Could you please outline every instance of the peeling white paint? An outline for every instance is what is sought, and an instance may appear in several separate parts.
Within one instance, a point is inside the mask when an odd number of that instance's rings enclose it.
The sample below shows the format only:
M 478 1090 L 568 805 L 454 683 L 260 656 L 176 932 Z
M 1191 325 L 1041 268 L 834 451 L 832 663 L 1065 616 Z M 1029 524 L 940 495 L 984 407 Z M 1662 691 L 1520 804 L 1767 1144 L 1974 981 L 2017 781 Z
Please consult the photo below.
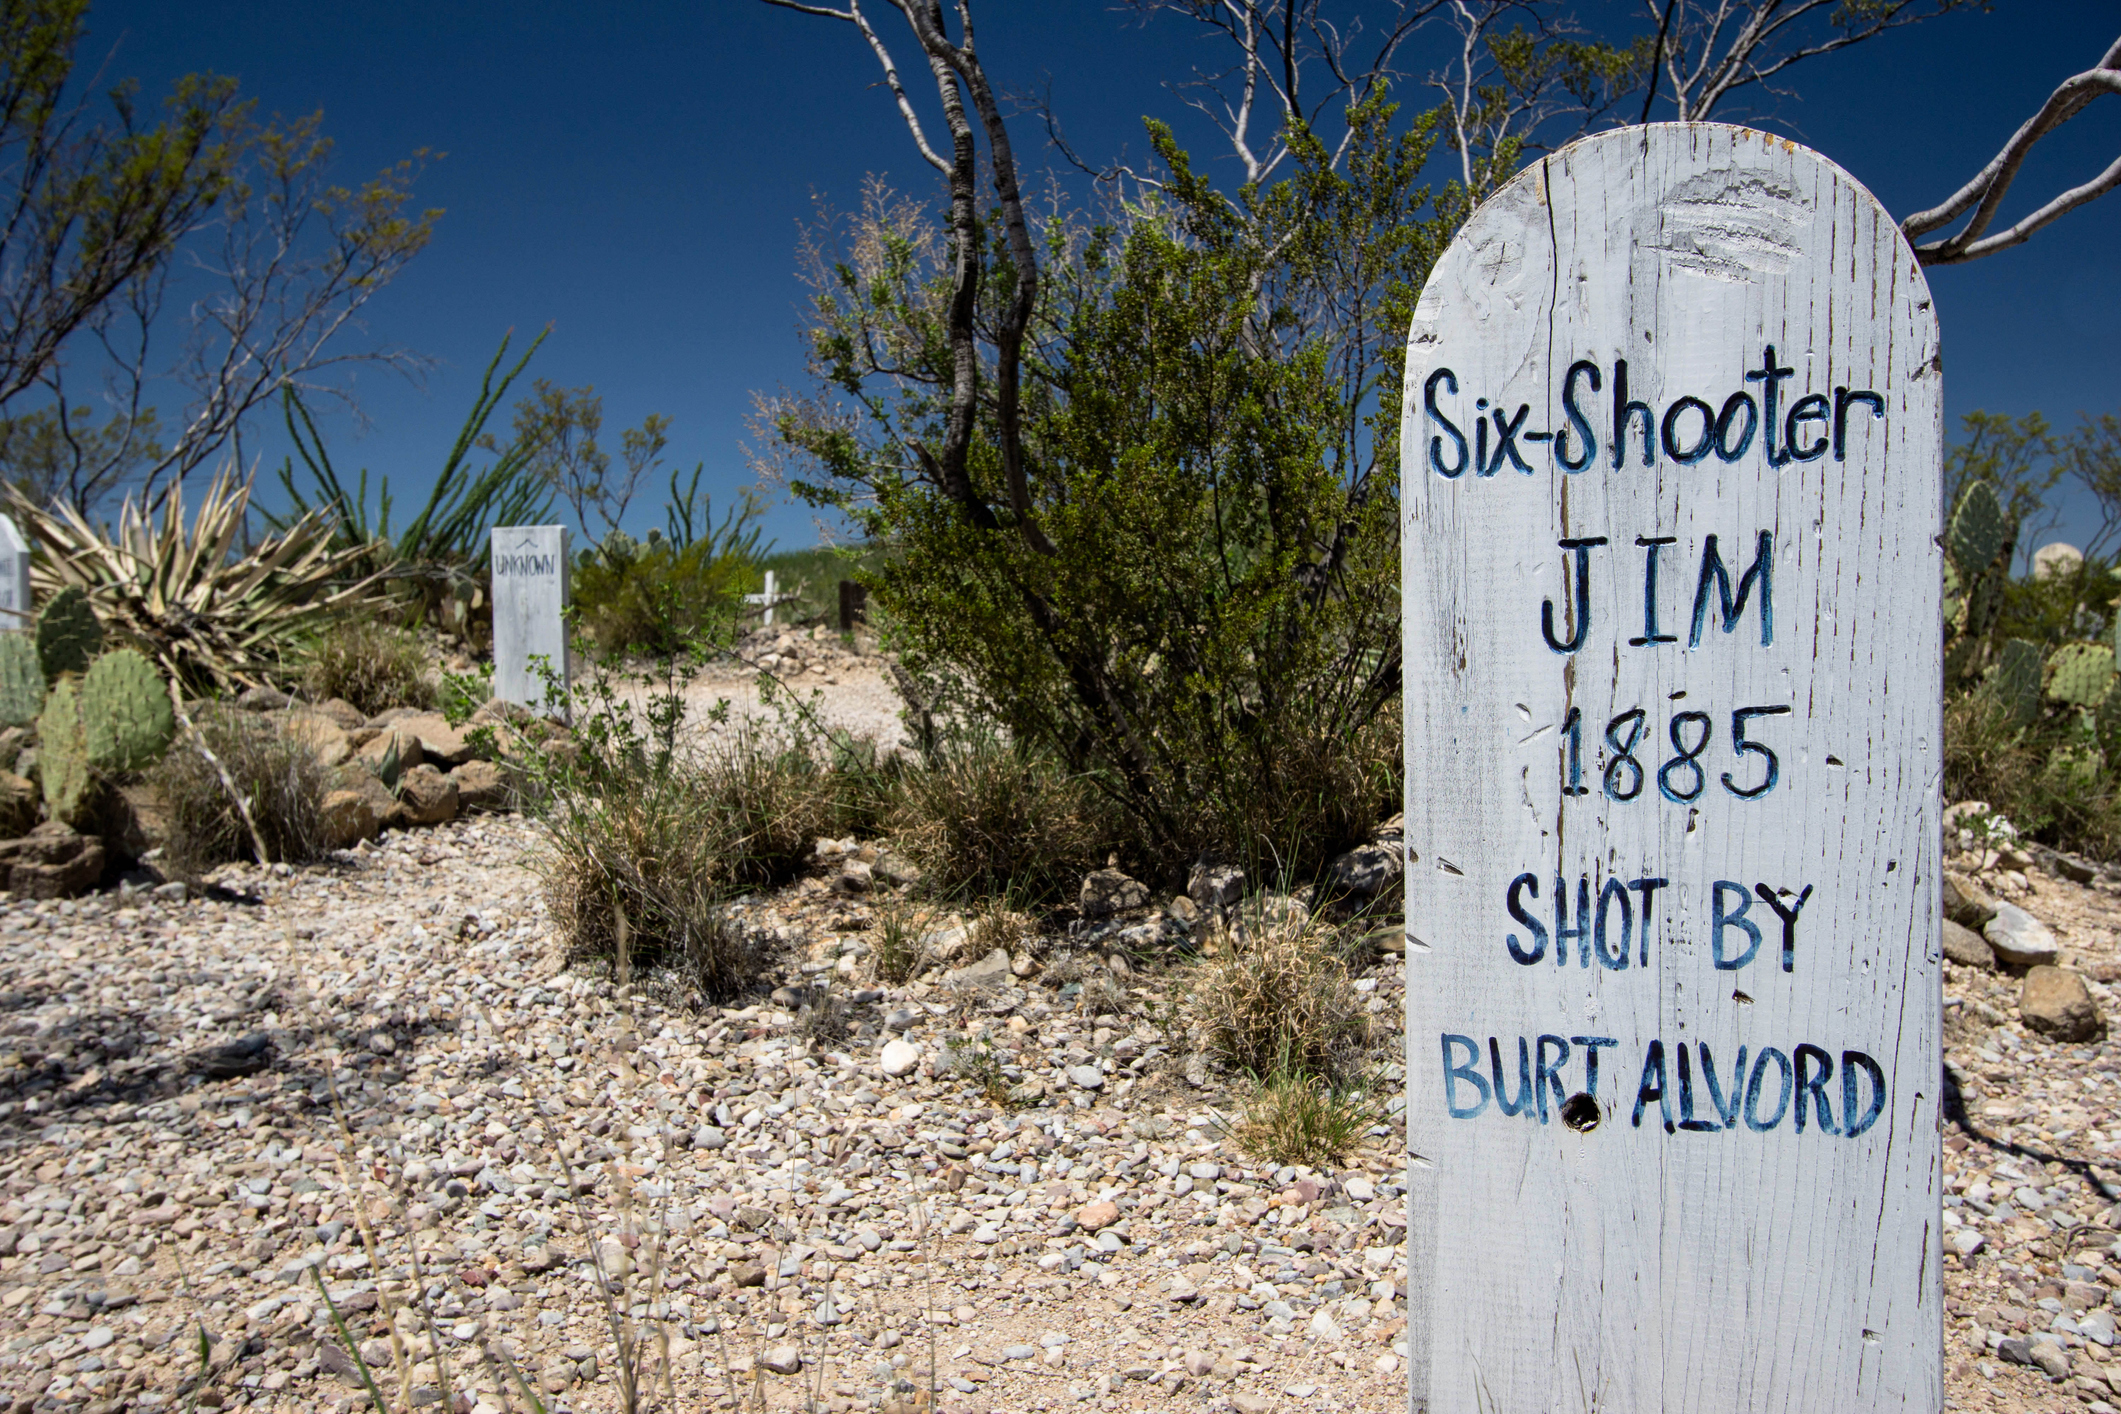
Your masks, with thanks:
M 1529 169 L 1473 216 L 1422 292 L 1410 337 L 1402 454 L 1409 857 L 1435 860 L 1407 877 L 1408 970 L 1410 1201 L 1410 1376 L 1415 1411 L 1935 1411 L 1941 1400 L 1938 1106 L 1937 792 L 1940 391 L 1931 299 L 1904 239 L 1870 195 L 1818 154 L 1739 127 L 1663 125 L 1589 138 Z M 1735 596 L 1765 532 L 1773 634 L 1760 625 L 1761 579 L 1729 630 L 1705 546 L 1712 534 Z M 1637 415 L 1624 469 L 1610 462 L 1616 376 L 1625 360 L 1629 399 L 1648 406 L 1657 460 L 1643 467 Z M 1579 880 L 1611 926 L 1556 957 L 1556 876 L 1575 919 Z M 1556 464 L 1585 450 L 1562 402 L 1569 368 L 1582 359 L 1598 374 L 1575 385 L 1599 455 L 1576 473 Z M 1766 1124 L 1780 1072 L 1811 1046 L 1807 1131 L 1788 1106 Z M 1708 1092 L 1702 1045 L 1725 1092 L 1740 1044 L 1763 1098 Z M 1498 1079 L 1532 1105 L 1515 1118 L 1478 1096 Z M 1775 388 L 1777 452 L 1812 451 L 1771 464 L 1763 436 L 1768 387 Z M 1663 1054 L 1663 1096 L 1642 1099 L 1652 1040 Z M 1630 768 L 1607 739 L 1643 712 Z M 1646 563 L 1658 555 L 1659 622 L 1645 622 Z M 1882 1111 L 1868 1123 L 1870 1063 L 1885 1078 Z M 1619 898 L 1653 927 L 1621 939 Z M 1583 1037 L 1601 1062 L 1592 1111 Z M 1787 972 L 1778 913 L 1796 911 Z M 1583 795 L 1566 795 L 1573 738 Z M 1464 447 L 1426 409 L 1432 394 Z

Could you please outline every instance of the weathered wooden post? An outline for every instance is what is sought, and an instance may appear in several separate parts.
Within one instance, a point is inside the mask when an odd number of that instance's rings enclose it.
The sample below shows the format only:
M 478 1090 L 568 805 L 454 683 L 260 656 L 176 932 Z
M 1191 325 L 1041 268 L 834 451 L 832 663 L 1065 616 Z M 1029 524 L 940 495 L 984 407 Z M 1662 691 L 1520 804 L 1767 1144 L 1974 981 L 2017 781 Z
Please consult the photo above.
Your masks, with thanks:
M 1940 368 L 1937 326 L 1922 273 L 1895 223 L 1866 191 L 1821 155 L 1759 131 L 1697 123 L 1625 129 L 1581 141 L 1525 170 L 1476 212 L 1433 271 L 1411 323 L 1403 424 L 1410 1216 L 1409 1346 L 1413 1409 L 1448 1413 L 1935 1410 L 1941 1406 L 1939 1191 Z
M 857 625 L 867 623 L 866 605 L 867 587 L 857 581 L 842 579 L 838 581 L 839 625 L 841 633 L 851 633 Z
M 553 708 L 566 717 L 565 686 L 571 675 L 565 610 L 569 601 L 569 532 L 563 526 L 495 527 L 491 540 L 493 603 L 494 696 L 544 712 Z M 550 703 L 547 673 L 554 675 L 563 698 Z

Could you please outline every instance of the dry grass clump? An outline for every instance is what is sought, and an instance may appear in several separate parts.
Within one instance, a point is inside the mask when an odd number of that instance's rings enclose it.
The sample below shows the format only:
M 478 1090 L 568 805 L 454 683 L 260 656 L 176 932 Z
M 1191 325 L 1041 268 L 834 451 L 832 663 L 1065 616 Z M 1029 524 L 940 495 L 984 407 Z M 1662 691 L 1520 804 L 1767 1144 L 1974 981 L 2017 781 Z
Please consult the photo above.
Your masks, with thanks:
M 1277 1074 L 1255 1083 L 1237 1115 L 1225 1125 L 1225 1132 L 1242 1151 L 1278 1165 L 1302 1165 L 1316 1168 L 1342 1160 L 1359 1146 L 1371 1127 L 1385 1122 L 1386 1112 L 1369 1091 L 1333 1084 L 1319 1077 Z
M 728 914 L 726 905 L 748 890 L 785 884 L 798 874 L 818 836 L 842 834 L 863 822 L 864 775 L 802 742 L 777 744 L 749 732 L 710 753 L 621 749 L 594 761 L 585 772 L 561 780 L 546 813 L 550 832 L 544 863 L 546 899 L 572 957 L 647 967 L 677 966 L 708 996 L 728 996 L 750 985 L 761 961 L 758 947 Z
M 1271 913 L 1256 903 L 1240 912 L 1244 926 L 1229 935 L 1238 945 L 1206 965 L 1187 1002 L 1192 1019 L 1203 1033 L 1209 1049 L 1232 1067 L 1256 1077 L 1334 1078 L 1346 1074 L 1368 1045 L 1370 1027 L 1335 931 L 1311 921 L 1296 908 Z
M 1046 753 L 1005 743 L 991 732 L 968 731 L 936 748 L 920 768 L 906 771 L 899 780 L 885 822 L 896 843 L 922 868 L 925 883 L 944 894 L 1005 894 L 1026 903 L 1046 903 L 1066 896 L 1102 858 L 1101 843 L 1111 832 L 1102 818 L 1110 812 L 1089 786 Z
M 321 858 L 325 850 L 320 806 L 330 787 L 329 775 L 302 741 L 282 730 L 274 719 L 220 705 L 207 705 L 194 716 L 199 740 L 228 773 L 228 783 L 188 735 L 181 735 L 147 777 L 167 816 L 164 864 L 176 875 L 194 877 L 220 864 L 252 859 L 256 852 L 250 830 L 227 788 L 233 782 L 274 862 L 302 862 Z
M 434 707 L 438 687 L 429 672 L 428 652 L 413 632 L 372 621 L 352 621 L 334 627 L 311 648 L 301 681 L 304 689 L 314 701 L 341 698 L 371 716 L 394 707 Z

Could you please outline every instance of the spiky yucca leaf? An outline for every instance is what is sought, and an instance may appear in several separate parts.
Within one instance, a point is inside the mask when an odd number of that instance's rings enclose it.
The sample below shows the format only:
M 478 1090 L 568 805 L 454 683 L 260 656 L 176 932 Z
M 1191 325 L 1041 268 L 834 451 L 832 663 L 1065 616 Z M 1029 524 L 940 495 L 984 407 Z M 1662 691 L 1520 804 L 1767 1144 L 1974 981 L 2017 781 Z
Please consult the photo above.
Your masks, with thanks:
M 85 590 L 107 630 L 145 652 L 176 680 L 193 689 L 257 686 L 275 673 L 286 650 L 336 616 L 374 601 L 374 579 L 353 572 L 365 551 L 357 546 L 333 550 L 331 527 L 320 513 L 303 516 L 241 555 L 234 553 L 247 516 L 254 482 L 225 471 L 212 480 L 194 514 L 187 514 L 181 486 L 174 484 L 145 506 L 128 499 L 121 508 L 115 535 L 108 538 L 71 506 L 41 507 L 10 486 L 5 493 L 10 509 L 44 552 L 32 566 L 33 588 L 40 598 L 72 585 Z

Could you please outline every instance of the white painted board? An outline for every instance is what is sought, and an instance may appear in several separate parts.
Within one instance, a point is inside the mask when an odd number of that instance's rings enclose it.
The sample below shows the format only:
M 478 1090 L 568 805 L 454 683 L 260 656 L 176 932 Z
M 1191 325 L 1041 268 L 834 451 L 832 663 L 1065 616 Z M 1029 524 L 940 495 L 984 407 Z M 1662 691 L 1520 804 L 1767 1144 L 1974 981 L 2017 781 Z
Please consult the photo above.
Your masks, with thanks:
M 570 678 L 570 665 L 565 611 L 569 602 L 569 531 L 563 526 L 497 527 L 491 533 L 491 578 L 493 594 L 494 660 L 493 693 L 499 698 L 566 717 L 566 702 L 550 703 L 546 671 L 556 674 L 561 685 Z
M 0 632 L 34 629 L 34 610 L 30 586 L 31 551 L 12 518 L 0 514 Z
M 1701 123 L 1633 128 L 1586 139 L 1528 168 L 1476 212 L 1434 270 L 1411 322 L 1403 429 L 1411 1371 L 1413 1409 L 1521 1414 L 1657 1411 L 1937 1410 L 1941 1401 L 1939 1178 L 1940 361 L 1931 297 L 1906 241 L 1871 195 L 1822 156 L 1761 132 Z M 1616 467 L 1614 423 L 1625 414 L 1626 456 Z

